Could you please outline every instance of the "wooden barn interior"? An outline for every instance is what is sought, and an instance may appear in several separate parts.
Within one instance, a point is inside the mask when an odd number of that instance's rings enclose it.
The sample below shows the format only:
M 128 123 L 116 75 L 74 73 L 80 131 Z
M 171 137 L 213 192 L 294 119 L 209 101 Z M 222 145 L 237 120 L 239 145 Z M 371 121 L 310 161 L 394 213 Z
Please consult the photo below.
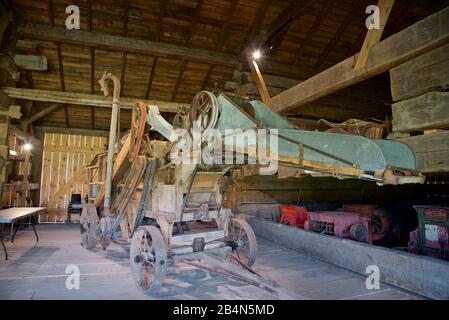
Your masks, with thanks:
M 0 299 L 271 299 L 449 299 L 449 92 L 449 0 L 440 0 L 114 0 L 0 0 L 0 52 L 0 219 L 5 260 L 0 256 Z M 174 164 L 159 156 L 172 141 L 166 131 L 191 125 L 194 109 L 202 98 L 221 106 L 218 123 L 225 118 L 224 106 L 235 108 L 226 123 L 240 124 L 245 116 L 258 126 L 312 137 L 280 151 L 295 153 L 288 161 L 280 160 L 276 175 L 260 175 L 260 165 L 240 164 L 228 169 Z M 80 290 L 70 290 L 56 274 L 64 274 L 65 266 L 78 264 L 82 275 Z M 143 254 L 135 255 L 142 234 L 151 236 L 152 244 L 162 243 L 145 266 Z M 371 149 L 384 155 L 384 172 L 365 169 L 363 160 Z M 368 265 L 377 265 L 381 271 L 380 288 L 365 288 Z M 247 235 L 249 248 L 229 236 L 236 220 Z M 330 150 L 354 160 L 348 165 L 339 156 L 326 163 L 314 161 L 314 152 L 328 158 Z M 214 193 L 215 204 L 201 200 L 209 187 Z M 215 276 L 206 280 L 193 276 L 193 270 Z M 211 247 L 224 256 L 212 257 L 205 252 Z M 225 237 L 219 245 L 217 236 L 218 232 Z M 173 210 L 171 218 L 159 217 Z M 240 245 L 249 252 L 239 255 Z M 381 167 L 372 156 L 373 167 Z

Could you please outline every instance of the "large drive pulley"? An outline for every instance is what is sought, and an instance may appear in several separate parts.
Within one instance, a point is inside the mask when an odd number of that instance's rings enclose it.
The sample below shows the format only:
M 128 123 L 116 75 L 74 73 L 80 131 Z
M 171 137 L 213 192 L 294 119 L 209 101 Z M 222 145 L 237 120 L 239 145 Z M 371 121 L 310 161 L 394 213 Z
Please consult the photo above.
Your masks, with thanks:
M 219 105 L 217 99 L 213 93 L 206 91 L 202 91 L 198 93 L 193 98 L 190 110 L 190 119 L 191 130 L 204 134 L 209 130 L 215 127 L 218 120 L 219 114 Z

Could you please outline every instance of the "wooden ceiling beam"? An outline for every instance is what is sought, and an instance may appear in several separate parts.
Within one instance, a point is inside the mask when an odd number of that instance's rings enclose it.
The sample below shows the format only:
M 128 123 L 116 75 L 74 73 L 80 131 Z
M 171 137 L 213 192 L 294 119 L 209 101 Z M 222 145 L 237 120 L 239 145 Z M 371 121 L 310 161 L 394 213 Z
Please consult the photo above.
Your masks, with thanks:
M 310 5 L 317 0 L 295 0 L 290 3 L 278 16 L 272 24 L 269 30 L 268 35 L 261 41 L 270 41 L 274 51 L 279 47 L 288 31 L 291 26 L 296 19 L 301 16 Z M 262 42 L 259 46 L 264 44 Z
M 284 113 L 324 96 L 331 94 L 339 90 L 385 72 L 396 66 L 449 42 L 449 7 L 448 7 L 420 21 L 398 33 L 378 43 L 370 48 L 365 68 L 357 71 L 353 69 L 359 55 L 357 54 L 299 84 L 277 95 L 272 98 L 274 110 L 280 113 Z
M 253 21 L 253 27 L 250 34 L 248 43 L 253 43 L 253 42 L 256 38 L 258 34 L 260 27 L 268 9 L 271 3 L 271 0 L 264 0 L 263 4 L 262 5 L 257 12 L 257 13 Z
M 176 58 L 202 62 L 207 61 L 211 63 L 230 66 L 234 66 L 239 64 L 238 59 L 231 55 L 214 51 L 171 44 L 159 42 L 131 38 L 109 34 L 97 33 L 80 30 L 68 30 L 65 28 L 54 27 L 40 24 L 30 23 L 20 23 L 18 27 L 18 32 L 24 37 L 48 41 L 53 41 L 77 45 L 94 47 L 114 51 L 125 51 L 140 54 L 164 57 L 172 57 Z
M 156 41 L 159 41 L 160 39 L 161 32 L 163 20 L 163 18 L 165 14 L 165 1 L 167 0 L 160 0 L 160 9 L 157 22 L 156 37 Z
M 38 90 L 10 87 L 3 87 L 5 94 L 12 98 L 26 100 L 57 103 L 89 106 L 110 108 L 112 105 L 112 97 L 105 97 L 101 95 L 94 95 L 88 94 L 56 91 L 44 90 Z M 157 104 L 161 112 L 165 112 L 176 113 L 180 107 L 189 107 L 189 104 L 163 101 L 158 101 Z M 131 109 L 135 107 L 136 101 L 143 101 L 149 104 L 153 104 L 155 102 L 143 99 L 120 97 L 120 107 L 124 109 Z
M 190 35 L 186 43 L 186 47 L 190 47 L 192 42 L 197 23 L 199 18 L 199 14 L 202 6 L 203 1 L 201 0 L 197 5 L 194 18 L 192 22 L 192 26 L 190 31 Z M 181 65 L 175 85 L 172 93 L 171 100 L 175 101 L 178 89 L 183 77 L 187 62 L 185 59 L 183 59 Z
M 182 63 L 177 79 L 174 89 L 172 93 L 171 101 L 175 101 L 178 89 L 180 84 L 182 80 L 182 79 L 186 66 L 187 63 L 186 60 L 183 60 Z
M 153 61 L 150 74 L 149 79 L 145 96 L 146 99 L 148 99 L 150 98 L 150 94 L 153 81 L 157 64 L 158 58 L 156 55 L 154 58 L 153 56 Z
M 274 19 L 268 31 L 264 36 L 256 38 L 256 40 L 248 46 L 244 53 L 246 55 L 251 51 L 257 48 L 263 47 L 267 43 L 273 40 L 280 35 L 285 35 L 286 31 L 294 20 L 307 8 L 316 0 L 301 1 L 295 0 L 296 1 L 291 1 L 289 5 Z
M 194 18 L 192 22 L 191 30 L 190 31 L 190 35 L 186 44 L 187 47 L 190 47 L 192 41 L 196 30 L 197 23 L 199 19 L 200 10 L 201 10 L 203 4 L 203 0 L 199 0 L 197 4 L 197 6 L 195 10 L 195 14 Z
M 207 73 L 202 85 L 202 89 L 200 90 L 204 90 L 206 89 L 208 84 L 213 71 L 215 67 L 215 65 L 210 65 Z

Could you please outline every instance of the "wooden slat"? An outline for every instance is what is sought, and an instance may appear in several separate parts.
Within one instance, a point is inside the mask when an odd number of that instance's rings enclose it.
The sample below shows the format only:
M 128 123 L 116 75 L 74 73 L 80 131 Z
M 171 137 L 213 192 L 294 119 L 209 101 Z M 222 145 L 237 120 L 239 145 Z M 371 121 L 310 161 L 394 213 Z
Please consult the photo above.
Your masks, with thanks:
M 45 133 L 45 141 L 42 172 L 41 199 L 41 204 L 46 206 L 51 209 L 66 210 L 71 194 L 78 193 L 85 195 L 87 191 L 87 181 L 85 181 L 85 166 L 93 157 L 96 154 L 105 152 L 105 143 L 108 139 L 104 137 L 87 136 L 76 134 L 61 134 Z

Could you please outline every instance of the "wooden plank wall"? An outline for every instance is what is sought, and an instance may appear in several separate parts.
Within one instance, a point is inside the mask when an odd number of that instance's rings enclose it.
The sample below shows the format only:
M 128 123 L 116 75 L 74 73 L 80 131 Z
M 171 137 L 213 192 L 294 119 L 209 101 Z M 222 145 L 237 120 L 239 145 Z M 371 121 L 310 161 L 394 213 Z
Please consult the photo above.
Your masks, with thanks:
M 80 193 L 83 198 L 87 194 L 88 186 L 86 181 L 80 182 L 68 188 L 64 195 L 60 197 L 55 201 L 48 201 L 75 176 L 79 175 L 84 172 L 85 166 L 89 164 L 96 154 L 104 152 L 106 149 L 108 139 L 104 137 L 80 135 L 51 133 L 46 133 L 44 139 L 44 145 L 42 169 L 40 205 L 46 207 L 48 214 L 40 217 L 40 222 L 63 222 L 66 217 L 67 206 L 72 193 Z

